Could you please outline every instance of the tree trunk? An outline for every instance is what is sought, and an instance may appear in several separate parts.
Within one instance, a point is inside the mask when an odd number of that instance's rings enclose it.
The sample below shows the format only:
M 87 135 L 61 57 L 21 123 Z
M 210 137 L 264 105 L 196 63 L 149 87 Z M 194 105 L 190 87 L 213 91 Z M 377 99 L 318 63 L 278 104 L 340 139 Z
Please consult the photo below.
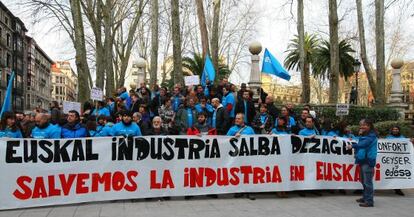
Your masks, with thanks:
M 214 4 L 213 20 L 212 33 L 211 45 L 212 53 L 212 62 L 214 66 L 216 73 L 216 81 L 218 78 L 218 71 L 219 51 L 219 26 L 220 16 L 221 0 L 214 0 L 213 4 Z
M 80 0 L 70 0 L 71 11 L 74 28 L 74 45 L 76 53 L 76 58 L 75 60 L 77 69 L 78 77 L 78 100 L 82 103 L 90 99 L 90 94 L 89 79 L 90 73 L 87 58 L 84 30 L 80 2 Z
M 180 83 L 180 84 L 184 85 L 183 75 L 182 70 L 182 63 L 181 42 L 180 24 L 179 7 L 179 0 L 171 0 L 171 20 L 172 30 L 173 52 L 173 61 L 174 69 L 173 75 L 174 83 L 176 84 Z
M 339 72 L 339 48 L 338 29 L 338 25 L 337 4 L 337 0 L 329 0 L 329 19 L 330 41 L 330 82 L 329 103 L 337 103 L 338 99 L 338 92 Z
M 105 50 L 104 45 L 102 41 L 102 12 L 103 6 L 102 0 L 97 0 L 95 5 L 92 1 L 85 1 L 80 3 L 90 24 L 95 37 L 95 67 L 96 83 L 96 87 L 102 88 L 104 87 L 105 71 Z
M 198 19 L 201 37 L 202 49 L 202 56 L 204 60 L 205 58 L 205 56 L 209 54 L 209 47 L 208 32 L 207 30 L 206 19 L 203 4 L 203 0 L 196 0 L 197 12 Z
M 309 103 L 310 99 L 310 84 L 309 71 L 309 67 L 308 63 L 305 63 L 306 57 L 305 49 L 304 46 L 305 42 L 304 35 L 304 9 L 303 0 L 298 0 L 297 14 L 298 18 L 297 28 L 298 32 L 299 42 L 299 67 L 301 71 L 302 89 L 302 94 L 301 98 L 303 103 Z
M 374 78 L 374 72 L 370 63 L 367 56 L 366 46 L 365 37 L 365 32 L 362 5 L 362 0 L 356 0 L 356 4 L 358 21 L 359 38 L 360 46 L 360 55 L 367 77 L 371 92 L 372 92 L 375 99 L 377 98 L 376 85 Z
M 104 43 L 104 51 L 105 61 L 103 65 L 105 65 L 106 73 L 106 86 L 105 84 L 106 95 L 112 95 L 112 94 L 114 90 L 114 83 L 113 60 L 113 35 L 111 29 L 113 22 L 113 18 L 114 20 L 112 9 L 113 11 L 113 1 L 111 0 L 107 0 L 103 12 L 104 18 L 103 16 L 104 32 L 105 36 Z
M 152 0 L 151 9 L 151 54 L 150 61 L 151 59 L 150 66 L 150 87 L 154 87 L 157 83 L 158 55 L 158 42 L 159 44 L 158 37 L 158 16 L 159 18 L 158 0 Z
M 380 105 L 385 105 L 385 65 L 384 42 L 385 39 L 384 34 L 384 0 L 375 0 L 375 22 L 376 44 L 376 55 L 377 87 L 376 85 L 377 94 L 376 103 Z

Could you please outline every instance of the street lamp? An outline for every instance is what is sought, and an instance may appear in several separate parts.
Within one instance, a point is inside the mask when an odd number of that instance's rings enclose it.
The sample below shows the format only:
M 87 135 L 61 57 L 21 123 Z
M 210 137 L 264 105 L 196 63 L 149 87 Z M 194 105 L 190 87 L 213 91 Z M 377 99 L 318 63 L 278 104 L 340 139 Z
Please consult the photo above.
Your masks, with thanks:
M 356 79 L 356 104 L 358 104 L 358 74 L 360 70 L 361 62 L 360 63 L 359 59 L 355 59 L 355 61 L 353 65 L 354 71 L 356 76 L 355 80 Z

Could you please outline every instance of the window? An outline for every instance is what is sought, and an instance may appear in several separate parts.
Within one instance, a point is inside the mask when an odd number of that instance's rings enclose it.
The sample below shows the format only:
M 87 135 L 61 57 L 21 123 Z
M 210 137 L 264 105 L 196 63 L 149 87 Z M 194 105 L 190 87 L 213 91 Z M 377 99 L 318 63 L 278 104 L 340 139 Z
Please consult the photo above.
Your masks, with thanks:
M 9 25 L 9 18 L 7 17 L 5 17 L 5 24 L 8 25 Z
M 8 32 L 6 36 L 7 40 L 6 38 L 7 42 L 7 46 L 10 47 L 11 39 L 11 37 L 9 33 Z
M 8 68 L 11 68 L 11 55 L 8 53 L 7 52 L 6 65 Z

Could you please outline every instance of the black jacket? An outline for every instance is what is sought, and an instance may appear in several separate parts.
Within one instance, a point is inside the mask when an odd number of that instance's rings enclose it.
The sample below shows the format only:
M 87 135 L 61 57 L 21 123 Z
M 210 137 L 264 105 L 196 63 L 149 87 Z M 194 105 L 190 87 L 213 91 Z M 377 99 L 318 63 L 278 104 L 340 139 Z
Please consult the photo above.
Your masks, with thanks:
M 271 117 L 272 116 L 273 119 L 276 119 L 279 115 L 279 111 L 276 106 L 272 103 L 273 104 L 267 104 L 267 107 L 268 113 Z
M 245 107 L 244 100 L 237 102 L 235 110 L 235 114 L 241 113 L 245 114 L 245 112 L 246 110 L 247 109 L 247 116 L 248 123 L 245 123 L 250 126 L 256 114 L 256 109 L 255 111 L 254 103 L 250 101 L 247 101 L 247 108 Z
M 229 120 L 229 115 L 225 108 L 223 107 L 219 107 L 216 112 L 217 112 L 216 117 L 216 126 L 217 134 L 220 135 L 226 135 L 230 125 Z

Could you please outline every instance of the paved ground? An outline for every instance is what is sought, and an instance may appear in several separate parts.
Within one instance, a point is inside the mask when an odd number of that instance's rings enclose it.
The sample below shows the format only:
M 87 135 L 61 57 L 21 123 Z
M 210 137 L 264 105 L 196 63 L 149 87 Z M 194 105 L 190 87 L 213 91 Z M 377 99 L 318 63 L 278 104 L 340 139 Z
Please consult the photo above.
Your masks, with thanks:
M 0 217 L 76 217 L 118 217 L 141 216 L 149 217 L 152 216 L 167 216 L 171 217 L 180 216 L 214 217 L 247 216 L 253 216 L 257 217 L 266 216 L 280 216 L 287 217 L 296 216 L 300 217 L 304 216 L 309 217 L 316 216 L 320 217 L 329 216 L 342 217 L 359 216 L 370 217 L 387 216 L 410 217 L 414 216 L 414 189 L 404 190 L 406 197 L 397 196 L 391 191 L 382 191 L 376 193 L 375 202 L 376 207 L 372 208 L 360 208 L 354 200 L 359 197 L 349 192 L 347 195 L 325 193 L 321 196 L 315 196 L 299 197 L 296 193 L 289 194 L 289 198 L 285 199 L 278 198 L 273 194 L 268 193 L 264 194 L 256 194 L 257 200 L 252 200 L 240 198 L 236 199 L 229 195 L 220 196 L 219 200 L 203 197 L 199 197 L 189 200 L 185 200 L 182 198 L 176 198 L 169 201 L 152 201 L 138 200 L 137 202 L 125 201 L 98 203 L 91 203 L 72 205 L 25 209 L 6 211 L 0 211 Z

